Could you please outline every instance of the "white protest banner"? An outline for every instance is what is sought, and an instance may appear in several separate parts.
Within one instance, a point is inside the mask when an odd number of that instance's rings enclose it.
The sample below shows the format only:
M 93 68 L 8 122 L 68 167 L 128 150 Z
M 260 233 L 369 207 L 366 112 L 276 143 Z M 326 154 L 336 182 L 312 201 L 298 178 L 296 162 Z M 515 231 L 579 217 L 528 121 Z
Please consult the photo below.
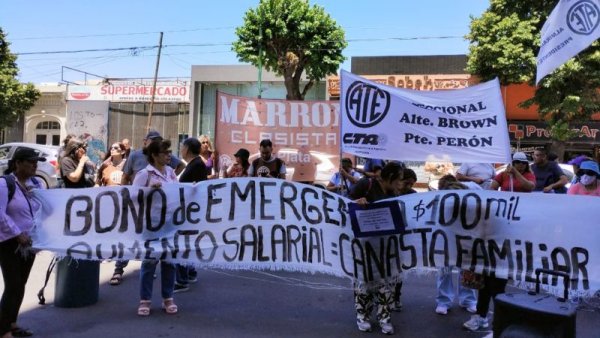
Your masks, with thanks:
M 549 74 L 561 65 L 600 38 L 600 0 L 561 0 L 553 10 L 544 24 L 541 31 L 541 42 L 540 49 L 537 56 L 537 64 L 536 85 L 540 82 L 542 78 Z
M 399 276 L 399 269 L 428 269 L 446 266 L 456 266 L 524 282 L 533 281 L 535 268 L 547 268 L 568 272 L 572 280 L 572 291 L 584 295 L 590 295 L 600 288 L 600 230 L 597 225 L 600 213 L 600 198 L 582 196 L 511 193 L 492 191 L 443 191 L 413 194 L 396 198 L 407 230 L 402 234 L 354 239 L 347 210 L 349 200 L 312 186 L 282 180 L 241 178 L 202 182 L 196 185 L 171 184 L 157 190 L 129 186 L 80 189 L 55 189 L 34 191 L 44 208 L 36 216 L 35 247 L 53 251 L 62 256 L 89 259 L 164 259 L 175 262 L 230 269 L 263 269 L 326 273 L 331 275 L 355 279 L 362 283 L 376 283 L 382 280 L 392 281 Z M 560 288 L 560 282 L 551 279 L 549 283 Z M 573 222 L 572 215 L 577 215 L 577 221 Z
M 342 70 L 341 110 L 342 114 L 341 142 L 342 151 L 369 158 L 396 159 L 407 161 L 427 161 L 442 157 L 452 162 L 470 162 L 505 163 L 510 161 L 510 147 L 506 119 L 503 108 L 496 111 L 489 110 L 481 100 L 472 96 L 461 96 L 461 91 L 457 90 L 450 94 L 444 94 L 446 104 L 437 109 L 420 100 L 416 103 L 409 102 L 400 94 L 408 92 L 372 82 Z M 497 108 L 497 101 L 495 97 L 489 102 L 494 102 Z M 457 102 L 453 104 L 452 97 L 456 97 Z M 470 104 L 465 104 L 465 99 L 471 100 Z M 467 114 L 476 110 L 477 114 Z M 424 105 L 428 110 L 418 106 Z

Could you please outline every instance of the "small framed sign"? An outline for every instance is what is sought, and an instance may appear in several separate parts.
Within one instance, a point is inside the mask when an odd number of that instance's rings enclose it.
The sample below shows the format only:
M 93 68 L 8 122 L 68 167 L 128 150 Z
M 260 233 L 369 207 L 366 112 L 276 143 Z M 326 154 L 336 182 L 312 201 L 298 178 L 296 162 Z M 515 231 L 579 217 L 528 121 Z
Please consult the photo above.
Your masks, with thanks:
M 406 226 L 404 223 L 400 208 L 397 201 L 386 201 L 384 202 L 370 203 L 366 205 L 360 205 L 356 203 L 350 203 L 349 208 L 351 223 L 353 231 L 356 237 L 366 237 L 387 235 L 398 234 L 403 232 Z

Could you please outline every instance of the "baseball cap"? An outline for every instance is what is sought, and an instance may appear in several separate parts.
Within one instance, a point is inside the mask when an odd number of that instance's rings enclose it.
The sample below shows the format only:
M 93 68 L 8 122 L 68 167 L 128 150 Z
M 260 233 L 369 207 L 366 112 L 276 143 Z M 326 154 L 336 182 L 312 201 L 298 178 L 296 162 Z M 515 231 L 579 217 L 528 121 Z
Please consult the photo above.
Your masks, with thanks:
M 151 140 L 157 138 L 162 138 L 162 137 L 158 131 L 154 130 L 150 130 L 146 136 L 145 139 L 147 140 Z
M 567 162 L 567 163 L 571 165 L 575 165 L 580 166 L 584 161 L 588 161 L 590 160 L 587 156 L 583 155 L 580 155 L 573 159 Z
M 14 160 L 32 160 L 39 161 L 43 162 L 46 161 L 46 158 L 39 156 L 39 155 L 35 150 L 28 148 L 19 148 L 14 154 L 12 158 Z
M 528 162 L 527 156 L 522 152 L 515 152 L 512 157 L 512 159 L 513 161 Z
M 234 155 L 236 157 L 245 158 L 243 159 L 248 159 L 250 155 L 249 151 L 248 150 L 244 148 L 240 148 Z

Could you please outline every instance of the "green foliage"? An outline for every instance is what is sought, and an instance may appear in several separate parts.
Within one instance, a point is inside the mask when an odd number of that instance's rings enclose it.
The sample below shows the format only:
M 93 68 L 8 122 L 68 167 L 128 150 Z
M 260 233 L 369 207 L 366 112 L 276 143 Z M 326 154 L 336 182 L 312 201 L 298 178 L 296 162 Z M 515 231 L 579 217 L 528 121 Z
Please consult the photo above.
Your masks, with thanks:
M 39 91 L 31 83 L 25 84 L 20 83 L 16 78 L 18 71 L 16 63 L 16 56 L 10 53 L 9 46 L 5 39 L 5 35 L 0 27 L 0 128 L 13 126 L 20 116 L 33 106 L 40 95 Z
M 288 99 L 303 99 L 307 91 L 312 87 L 314 83 L 330 74 L 335 74 L 340 63 L 344 61 L 342 51 L 347 45 L 342 28 L 319 6 L 311 6 L 306 0 L 261 0 L 257 8 L 250 9 L 245 13 L 244 24 L 236 29 L 238 40 L 233 43 L 233 49 L 237 54 L 240 61 L 247 62 L 258 67 L 262 63 L 264 68 L 284 77 L 286 86 Z M 310 81 L 301 92 L 299 86 L 300 81 L 303 71 Z
M 479 76 L 483 81 L 498 77 L 502 84 L 527 83 L 534 86 L 536 67 L 536 56 L 539 50 L 541 28 L 552 10 L 557 5 L 558 0 L 543 1 L 535 0 L 492 0 L 488 9 L 480 18 L 472 18 L 470 33 L 466 36 L 470 43 L 467 71 Z M 537 89 L 534 97 L 521 105 L 527 107 L 536 103 L 539 108 L 540 117 L 548 121 L 552 129 L 563 130 L 570 122 L 590 120 L 592 114 L 600 111 L 600 45 L 597 41 L 578 55 L 544 78 Z M 552 135 L 564 135 L 559 130 Z

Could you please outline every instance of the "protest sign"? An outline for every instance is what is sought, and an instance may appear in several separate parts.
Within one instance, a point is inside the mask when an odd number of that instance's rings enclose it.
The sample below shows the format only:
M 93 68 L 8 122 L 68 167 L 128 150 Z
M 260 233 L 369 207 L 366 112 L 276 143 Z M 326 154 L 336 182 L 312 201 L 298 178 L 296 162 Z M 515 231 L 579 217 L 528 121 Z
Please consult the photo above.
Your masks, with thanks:
M 405 91 L 372 82 L 342 70 L 341 117 L 341 141 L 342 151 L 365 157 L 414 161 L 429 161 L 441 157 L 453 162 L 472 162 L 501 163 L 510 161 L 510 147 L 504 110 L 490 111 L 483 101 L 474 100 L 469 104 L 433 107 L 426 103 L 412 103 L 404 99 L 399 93 Z M 448 103 L 452 101 L 446 97 Z M 458 93 L 453 94 L 458 97 Z
M 535 268 L 548 268 L 570 273 L 573 292 L 590 295 L 600 288 L 600 251 L 598 247 L 600 207 L 592 207 L 600 201 L 596 197 L 512 193 L 492 191 L 446 191 L 412 194 L 395 198 L 406 228 L 403 233 L 376 237 L 354 238 L 347 209 L 350 200 L 315 187 L 281 180 L 240 178 L 201 182 L 195 185 L 171 184 L 155 189 L 128 186 L 79 189 L 37 190 L 34 195 L 44 206 L 36 216 L 35 247 L 82 259 L 163 259 L 174 262 L 229 269 L 262 269 L 325 273 L 354 280 L 367 285 L 397 278 L 402 270 L 419 270 L 455 266 L 522 282 L 532 281 Z M 545 283 L 557 286 L 557 281 L 544 279 Z M 572 215 L 577 215 L 577 222 L 572 222 Z
M 541 43 L 537 58 L 537 62 L 536 85 L 545 77 L 571 58 L 576 55 L 592 43 L 600 38 L 600 0 L 561 0 L 552 11 L 541 30 Z

